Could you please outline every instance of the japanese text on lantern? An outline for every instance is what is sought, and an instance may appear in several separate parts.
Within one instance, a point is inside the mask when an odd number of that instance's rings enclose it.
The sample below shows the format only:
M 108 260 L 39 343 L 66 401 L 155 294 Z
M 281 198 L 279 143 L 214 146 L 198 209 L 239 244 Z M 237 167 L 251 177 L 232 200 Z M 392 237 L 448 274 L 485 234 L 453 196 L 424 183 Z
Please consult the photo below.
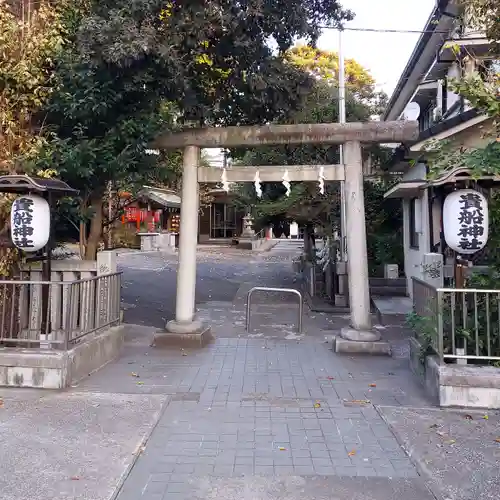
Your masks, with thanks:
M 460 238 L 459 243 L 459 247 L 464 250 L 469 251 L 480 250 L 484 245 L 483 237 L 485 232 L 484 225 L 484 216 L 481 197 L 475 193 L 469 192 L 461 195 L 459 199 L 460 210 L 458 216 L 460 225 L 457 236 Z
M 33 209 L 34 201 L 29 198 L 18 198 L 13 205 L 13 214 L 12 221 L 13 225 L 12 230 L 12 236 L 14 244 L 19 248 L 33 248 L 34 246 L 32 237 L 34 232 L 34 229 L 32 224 L 33 220 Z

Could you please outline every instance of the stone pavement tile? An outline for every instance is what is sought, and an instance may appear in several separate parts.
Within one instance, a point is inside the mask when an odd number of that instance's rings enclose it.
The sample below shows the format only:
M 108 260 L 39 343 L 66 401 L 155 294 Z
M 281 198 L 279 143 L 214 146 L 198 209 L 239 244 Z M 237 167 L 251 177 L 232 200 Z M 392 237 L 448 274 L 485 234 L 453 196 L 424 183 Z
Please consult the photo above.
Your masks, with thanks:
M 499 436 L 500 416 L 497 411 L 491 411 L 424 409 L 381 407 L 379 411 L 388 423 L 402 445 L 411 452 L 411 458 L 423 476 L 428 478 L 430 487 L 438 498 L 451 498 L 458 500 L 497 500 L 500 489 L 500 446 L 496 440 Z M 391 463 L 404 469 L 407 465 L 395 458 L 391 458 Z M 490 418 L 484 419 L 485 413 Z
M 416 478 L 417 473 L 405 453 L 372 404 L 352 402 L 355 398 L 384 401 L 405 393 L 405 399 L 421 402 L 419 391 L 406 382 L 409 373 L 390 358 L 384 364 L 368 362 L 352 364 L 350 358 L 340 357 L 331 352 L 326 344 L 315 342 L 293 342 L 256 338 L 220 338 L 205 350 L 182 357 L 180 352 L 167 354 L 162 372 L 173 375 L 169 387 L 173 395 L 146 447 L 126 482 L 122 494 L 130 490 L 129 481 L 139 500 L 151 474 L 175 474 L 178 482 L 181 474 L 187 477 L 225 477 L 229 480 L 241 476 L 326 476 Z M 391 370 L 399 371 L 405 378 L 388 375 Z M 198 396 L 192 397 L 195 386 Z
M 126 468 L 131 465 L 140 445 L 158 419 L 161 409 L 167 398 L 163 396 L 66 391 L 62 392 L 50 391 L 39 392 L 2 389 L 0 393 L 3 401 L 0 416 L 1 445 L 0 450 L 0 500 L 46 500 L 87 499 L 100 500 L 109 499 Z
M 184 500 L 232 500 L 240 498 L 250 498 L 282 500 L 430 500 L 434 498 L 426 488 L 422 481 L 418 480 L 380 478 L 374 477 L 348 477 L 328 476 L 314 477 L 306 476 L 294 476 L 270 478 L 265 476 L 261 477 L 229 478 L 204 478 L 193 481 L 190 496 L 180 497 Z

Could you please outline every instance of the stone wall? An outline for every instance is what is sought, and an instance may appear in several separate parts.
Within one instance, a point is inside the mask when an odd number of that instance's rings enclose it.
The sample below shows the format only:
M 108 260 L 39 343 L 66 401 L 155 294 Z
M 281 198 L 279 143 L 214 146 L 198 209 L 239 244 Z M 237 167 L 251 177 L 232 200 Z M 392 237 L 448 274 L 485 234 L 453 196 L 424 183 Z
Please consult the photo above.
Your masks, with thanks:
M 413 337 L 410 341 L 410 366 L 412 371 L 425 388 L 427 394 L 441 407 L 485 408 L 492 409 L 500 409 L 500 369 L 492 366 L 445 364 L 435 355 L 426 356 L 423 363 L 421 357 L 421 344 Z

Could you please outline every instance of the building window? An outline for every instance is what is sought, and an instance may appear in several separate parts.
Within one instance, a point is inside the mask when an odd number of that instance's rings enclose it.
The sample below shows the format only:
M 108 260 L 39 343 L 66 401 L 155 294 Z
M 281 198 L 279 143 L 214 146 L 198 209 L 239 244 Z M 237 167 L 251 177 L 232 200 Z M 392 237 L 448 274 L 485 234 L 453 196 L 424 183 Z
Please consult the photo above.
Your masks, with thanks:
M 414 249 L 419 249 L 419 235 L 417 231 L 417 223 L 416 225 L 418 215 L 417 210 L 418 205 L 419 207 L 418 199 L 413 197 L 410 201 L 409 210 L 409 239 L 410 247 Z

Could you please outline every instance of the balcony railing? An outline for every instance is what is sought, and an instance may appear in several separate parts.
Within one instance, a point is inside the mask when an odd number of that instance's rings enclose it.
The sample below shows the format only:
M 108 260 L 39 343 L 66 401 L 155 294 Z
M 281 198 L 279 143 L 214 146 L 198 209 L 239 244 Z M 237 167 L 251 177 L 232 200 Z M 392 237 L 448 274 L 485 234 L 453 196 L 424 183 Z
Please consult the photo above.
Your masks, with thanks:
M 412 277 L 414 310 L 417 320 L 416 333 L 443 361 L 454 362 L 458 360 L 466 360 L 478 364 L 489 364 L 500 360 L 500 290 L 436 288 L 422 280 Z
M 85 337 L 107 327 L 120 323 L 120 305 L 121 273 L 114 273 L 73 281 L 0 281 L 0 345 L 7 347 L 36 348 L 67 350 L 83 341 Z

